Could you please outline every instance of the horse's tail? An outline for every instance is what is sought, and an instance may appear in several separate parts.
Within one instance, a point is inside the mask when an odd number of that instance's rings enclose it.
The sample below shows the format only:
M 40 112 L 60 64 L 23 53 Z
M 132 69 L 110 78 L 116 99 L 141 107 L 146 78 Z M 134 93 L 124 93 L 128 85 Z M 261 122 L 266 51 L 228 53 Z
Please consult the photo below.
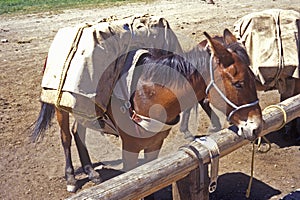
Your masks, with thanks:
M 41 109 L 38 117 L 35 123 L 34 122 L 34 127 L 32 133 L 31 138 L 33 142 L 37 142 L 40 138 L 43 138 L 45 131 L 50 127 L 52 118 L 54 117 L 55 110 L 55 106 L 54 105 L 43 102 L 41 102 Z

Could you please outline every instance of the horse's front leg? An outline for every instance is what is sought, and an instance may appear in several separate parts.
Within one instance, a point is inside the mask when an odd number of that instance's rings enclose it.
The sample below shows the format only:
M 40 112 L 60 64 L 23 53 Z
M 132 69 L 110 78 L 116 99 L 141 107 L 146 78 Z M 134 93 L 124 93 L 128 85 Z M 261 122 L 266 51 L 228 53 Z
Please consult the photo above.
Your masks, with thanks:
M 190 114 L 192 108 L 187 108 L 189 109 L 184 110 L 182 114 L 182 117 L 180 125 L 180 132 L 184 133 L 184 138 L 188 140 L 192 141 L 194 140 L 194 136 L 193 135 L 190 131 L 188 126 L 189 122 Z
M 219 117 L 217 115 L 212 109 L 210 106 L 208 101 L 204 99 L 204 100 L 199 101 L 199 103 L 207 115 L 210 119 L 212 127 L 210 128 L 209 132 L 216 132 L 222 129 L 222 128 Z M 189 129 L 188 125 L 190 116 L 191 108 L 187 109 L 182 113 L 182 118 L 180 126 L 180 131 L 184 133 L 186 139 L 193 140 L 194 138 L 193 134 L 189 131 Z
M 82 167 L 84 171 L 88 176 L 91 181 L 97 184 L 101 183 L 102 180 L 99 173 L 98 172 L 94 170 L 85 142 L 86 132 L 86 128 L 79 123 L 78 122 L 74 122 L 74 124 L 72 130 L 73 135 L 75 140 L 75 142 L 78 152 Z
M 76 190 L 76 181 L 74 173 L 74 168 L 72 163 L 71 154 L 71 141 L 72 139 L 69 127 L 69 113 L 58 109 L 56 109 L 57 120 L 59 124 L 60 128 L 61 137 L 62 145 L 64 150 L 65 158 L 65 176 L 67 183 L 67 191 L 71 192 L 75 192 Z
M 156 136 L 157 134 L 157 138 L 151 139 L 153 140 L 153 144 L 150 146 L 144 149 L 144 155 L 145 159 L 144 163 L 150 162 L 151 161 L 157 159 L 163 144 L 165 137 L 164 135 L 168 135 L 170 130 L 166 130 L 168 131 L 157 133 Z
M 219 117 L 217 115 L 212 109 L 209 104 L 209 101 L 207 99 L 203 99 L 205 100 L 199 101 L 199 103 L 203 109 L 210 119 L 212 127 L 211 127 L 209 131 L 212 132 L 216 132 L 222 129 L 222 128 Z
M 135 142 L 137 141 L 131 137 L 122 137 L 122 151 L 123 169 L 124 171 L 128 171 L 138 166 L 138 156 L 141 149 L 139 148 L 138 147 L 139 144 Z

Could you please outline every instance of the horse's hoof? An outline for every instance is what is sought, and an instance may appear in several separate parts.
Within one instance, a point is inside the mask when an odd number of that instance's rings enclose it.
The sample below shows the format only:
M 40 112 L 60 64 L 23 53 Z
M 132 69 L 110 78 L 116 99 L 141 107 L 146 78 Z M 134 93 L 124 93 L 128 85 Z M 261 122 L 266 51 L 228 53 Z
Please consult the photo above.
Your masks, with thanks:
M 195 137 L 193 136 L 187 136 L 183 139 L 185 139 L 190 142 L 194 141 Z
M 213 126 L 208 128 L 208 133 L 213 133 L 217 132 L 221 130 L 221 129 L 222 128 Z
M 99 176 L 98 178 L 94 178 L 90 180 L 95 184 L 99 184 L 103 181 L 102 180 Z
M 183 131 L 184 135 L 184 139 L 186 139 L 188 141 L 193 141 L 194 140 L 194 136 L 188 129 L 187 131 Z
M 75 185 L 67 185 L 67 191 L 70 192 L 75 193 L 77 189 Z
M 100 184 L 102 181 L 102 179 L 99 173 L 98 172 L 93 170 L 89 175 L 89 177 L 90 181 L 91 181 L 95 184 Z

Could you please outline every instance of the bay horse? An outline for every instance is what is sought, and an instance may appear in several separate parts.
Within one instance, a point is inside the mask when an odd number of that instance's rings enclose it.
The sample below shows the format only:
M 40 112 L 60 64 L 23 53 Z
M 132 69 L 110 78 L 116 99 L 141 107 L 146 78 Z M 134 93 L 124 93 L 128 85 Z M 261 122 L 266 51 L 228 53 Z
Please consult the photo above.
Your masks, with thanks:
M 281 77 L 282 79 L 286 79 L 287 87 L 286 85 L 287 90 L 283 93 L 280 93 L 280 101 L 283 101 L 287 99 L 300 93 L 300 79 L 294 78 L 286 74 L 282 74 Z M 212 37 L 222 43 L 226 47 L 234 51 L 240 52 L 244 52 L 245 48 L 240 48 L 243 46 L 237 40 L 235 36 L 227 29 L 225 29 L 222 37 L 218 36 Z M 288 137 L 292 136 L 296 136 L 296 142 L 299 143 L 300 141 L 300 118 L 298 118 L 287 124 L 279 131 L 284 133 L 284 136 Z M 217 131 L 221 129 L 221 126 L 219 118 L 216 113 L 212 111 L 209 105 L 209 99 L 204 102 L 200 102 L 200 104 L 205 111 L 211 118 L 212 126 L 209 131 Z M 182 119 L 180 127 L 180 131 L 184 133 L 186 138 L 194 138 L 188 127 L 188 123 L 191 109 L 186 109 L 182 115 Z M 258 91 L 276 90 L 280 90 L 277 88 L 271 88 L 267 85 L 263 85 L 259 80 L 255 78 L 255 84 Z M 198 44 L 203 48 L 207 47 L 209 41 L 203 40 Z M 300 50 L 299 52 L 299 59 L 300 57 Z
M 129 170 L 138 166 L 138 155 L 140 151 L 144 150 L 146 162 L 157 158 L 164 140 L 168 135 L 172 126 L 179 121 L 179 114 L 184 110 L 192 106 L 197 102 L 202 102 L 206 98 L 208 91 L 214 105 L 224 112 L 228 117 L 229 121 L 237 126 L 239 135 L 250 140 L 254 140 L 262 129 L 262 115 L 254 85 L 254 77 L 249 68 L 249 59 L 246 53 L 241 55 L 237 52 L 228 50 L 224 45 L 204 32 L 213 52 L 209 53 L 204 49 L 197 46 L 192 50 L 182 55 L 171 53 L 158 57 L 148 53 L 139 59 L 134 75 L 133 91 L 128 100 L 122 100 L 113 95 L 105 115 L 113 122 L 122 141 L 122 157 L 124 170 Z M 76 182 L 71 157 L 71 147 L 72 132 L 78 151 L 83 170 L 93 182 L 100 183 L 102 180 L 98 172 L 93 169 L 91 160 L 83 140 L 78 135 L 86 132 L 86 127 L 79 123 L 70 130 L 69 125 L 69 112 L 48 103 L 41 102 L 41 109 L 32 134 L 34 140 L 42 136 L 47 128 L 55 112 L 60 129 L 62 143 L 65 155 L 65 175 L 67 182 L 67 191 L 76 192 Z

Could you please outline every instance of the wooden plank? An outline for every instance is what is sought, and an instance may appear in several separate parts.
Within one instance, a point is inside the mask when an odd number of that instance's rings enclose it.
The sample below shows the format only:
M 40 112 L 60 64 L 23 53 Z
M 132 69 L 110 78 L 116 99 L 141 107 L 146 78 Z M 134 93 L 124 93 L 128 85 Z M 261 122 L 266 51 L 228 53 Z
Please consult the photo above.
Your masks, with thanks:
M 172 187 L 172 194 L 173 200 L 208 200 L 209 198 L 209 194 L 208 189 L 207 189 L 209 185 L 208 168 L 208 164 L 207 164 L 203 166 L 204 173 L 204 184 L 200 184 L 200 171 L 199 167 L 191 171 L 189 175 L 175 182 L 173 182 Z
M 106 181 L 103 183 L 80 192 L 69 198 L 69 200 L 85 199 L 94 200 L 92 199 L 117 200 L 140 199 L 185 177 L 198 167 L 198 161 L 195 157 L 188 154 L 184 150 L 179 150 L 178 152 L 159 158 L 153 161 Z M 242 139 L 234 132 L 228 129 L 224 129 L 209 136 L 217 142 L 221 153 L 221 157 L 226 155 L 244 145 L 250 142 Z M 270 108 L 263 112 L 264 127 L 261 136 L 278 129 L 282 124 L 283 120 L 283 115 L 281 110 L 277 108 Z M 300 116 L 300 94 L 288 99 L 276 105 L 282 106 L 286 113 L 288 122 Z M 199 152 L 202 158 L 204 164 L 208 164 L 210 161 L 207 149 L 206 149 L 197 142 L 191 142 L 190 145 L 193 145 Z

